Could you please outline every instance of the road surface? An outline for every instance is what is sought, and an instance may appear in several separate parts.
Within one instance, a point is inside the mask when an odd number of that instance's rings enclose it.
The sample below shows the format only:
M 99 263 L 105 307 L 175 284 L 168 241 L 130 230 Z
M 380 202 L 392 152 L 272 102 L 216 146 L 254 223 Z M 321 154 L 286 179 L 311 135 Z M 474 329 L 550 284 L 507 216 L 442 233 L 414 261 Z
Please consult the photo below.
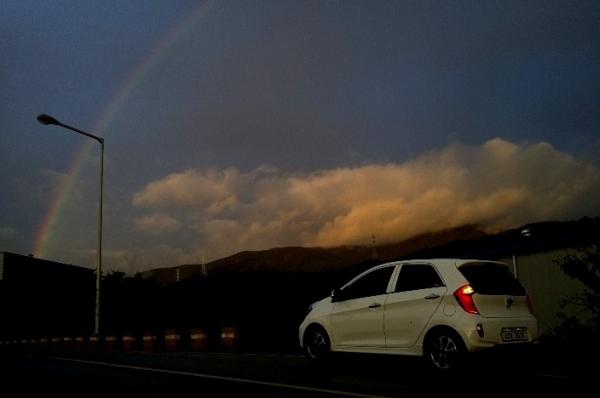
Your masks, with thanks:
M 189 353 L 93 352 L 60 350 L 44 351 L 2 351 L 0 363 L 0 388 L 18 392 L 18 396 L 38 393 L 100 395 L 170 396 L 188 394 L 200 394 L 205 397 L 243 394 L 253 397 L 294 397 L 377 396 L 384 397 L 405 396 L 409 393 L 445 392 L 458 393 L 493 391 L 494 395 L 506 393 L 511 396 L 526 391 L 537 393 L 567 391 L 581 388 L 587 378 L 543 373 L 528 367 L 504 361 L 497 363 L 489 362 L 448 376 L 427 370 L 419 360 L 407 358 L 338 356 L 326 366 L 316 367 L 299 355 L 258 354 Z

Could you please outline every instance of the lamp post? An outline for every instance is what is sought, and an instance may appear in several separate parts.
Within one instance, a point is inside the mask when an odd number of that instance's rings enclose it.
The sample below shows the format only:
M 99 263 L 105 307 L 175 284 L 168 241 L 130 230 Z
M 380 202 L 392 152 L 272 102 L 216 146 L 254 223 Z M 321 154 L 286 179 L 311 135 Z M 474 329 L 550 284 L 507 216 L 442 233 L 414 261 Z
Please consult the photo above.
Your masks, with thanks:
M 517 253 L 515 252 L 512 257 L 513 261 L 513 272 L 516 279 L 518 279 L 517 255 Z M 525 228 L 520 231 L 520 233 L 521 237 L 526 238 L 528 238 L 532 236 L 532 234 L 530 228 Z
M 104 139 L 71 126 L 62 123 L 53 117 L 46 114 L 40 114 L 37 119 L 41 124 L 48 125 L 56 125 L 93 139 L 100 143 L 101 147 L 100 168 L 99 210 L 97 246 L 96 277 L 95 315 L 94 334 L 98 335 L 100 330 L 99 326 L 100 310 L 100 290 L 102 263 L 102 237 L 103 203 L 103 168 L 104 146 Z

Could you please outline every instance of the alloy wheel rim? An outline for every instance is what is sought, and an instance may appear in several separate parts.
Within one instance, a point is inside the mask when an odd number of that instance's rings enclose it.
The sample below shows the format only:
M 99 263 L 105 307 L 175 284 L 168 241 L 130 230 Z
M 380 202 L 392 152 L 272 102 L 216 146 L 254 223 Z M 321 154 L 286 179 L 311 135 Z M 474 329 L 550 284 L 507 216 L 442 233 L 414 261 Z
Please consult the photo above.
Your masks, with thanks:
M 432 349 L 430 353 L 430 357 L 435 366 L 441 369 L 448 369 L 452 367 L 456 361 L 456 359 L 458 352 L 458 347 L 455 341 L 451 337 L 442 335 L 435 340 L 432 345 Z
M 322 357 L 327 345 L 325 338 L 320 332 L 313 332 L 309 343 L 307 348 L 308 348 L 309 355 L 313 358 L 318 358 Z

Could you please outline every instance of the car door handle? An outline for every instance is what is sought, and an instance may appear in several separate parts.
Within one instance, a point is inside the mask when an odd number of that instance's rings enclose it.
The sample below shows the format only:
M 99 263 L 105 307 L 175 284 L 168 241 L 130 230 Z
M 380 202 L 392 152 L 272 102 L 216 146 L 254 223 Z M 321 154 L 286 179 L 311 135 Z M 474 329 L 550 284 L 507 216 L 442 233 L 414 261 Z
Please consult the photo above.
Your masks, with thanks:
M 424 297 L 426 300 L 430 300 L 440 298 L 440 295 L 433 293 L 431 294 L 430 294 Z
M 381 304 L 379 303 L 371 303 L 373 304 L 369 305 L 369 309 L 370 308 L 372 309 L 381 307 Z

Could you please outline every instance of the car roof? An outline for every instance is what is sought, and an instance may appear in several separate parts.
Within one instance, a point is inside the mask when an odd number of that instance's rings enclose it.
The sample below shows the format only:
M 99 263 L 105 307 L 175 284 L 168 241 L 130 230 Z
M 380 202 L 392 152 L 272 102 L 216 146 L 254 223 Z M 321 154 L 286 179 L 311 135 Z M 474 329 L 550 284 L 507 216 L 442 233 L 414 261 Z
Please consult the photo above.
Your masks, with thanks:
M 408 263 L 414 264 L 417 263 L 426 263 L 433 264 L 439 267 L 458 267 L 464 264 L 469 263 L 477 262 L 478 263 L 488 263 L 504 265 L 506 266 L 508 264 L 502 262 L 490 260 L 467 258 L 424 258 L 419 259 L 411 259 L 401 260 L 390 262 L 384 263 L 377 266 L 377 267 L 381 267 L 393 265 L 398 265 Z
M 404 264 L 432 264 L 441 272 L 448 274 L 453 269 L 455 270 L 462 265 L 468 263 L 485 263 L 498 264 L 506 266 L 508 265 L 501 262 L 488 260 L 476 259 L 454 258 L 430 258 L 428 259 L 417 259 L 401 260 L 382 263 L 372 267 L 362 272 L 347 282 L 344 286 L 348 285 L 365 275 L 377 269 L 392 266 L 396 266 Z

